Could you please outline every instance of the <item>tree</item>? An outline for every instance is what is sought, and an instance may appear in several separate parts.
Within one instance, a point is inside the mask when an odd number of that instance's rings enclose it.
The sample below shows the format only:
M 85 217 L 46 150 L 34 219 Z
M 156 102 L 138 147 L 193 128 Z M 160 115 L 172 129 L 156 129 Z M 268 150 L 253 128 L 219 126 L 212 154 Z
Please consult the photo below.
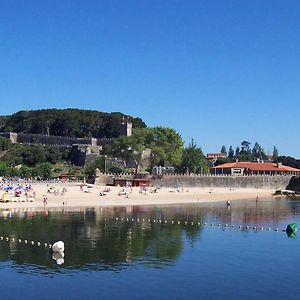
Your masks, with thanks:
M 202 148 L 197 147 L 197 146 L 193 139 L 192 139 L 188 146 L 183 151 L 182 157 L 181 168 L 187 172 L 201 173 L 204 172 L 206 173 L 208 170 L 208 164 L 201 149 Z
M 225 146 L 223 145 L 221 149 L 221 153 L 225 154 L 227 157 L 227 151 Z
M 5 176 L 9 175 L 9 168 L 4 162 L 0 162 L 0 176 Z
M 277 162 L 278 161 L 279 153 L 277 148 L 275 147 L 277 146 L 274 146 L 273 151 L 273 161 Z
M 251 159 L 251 154 L 250 145 L 251 143 L 247 141 L 246 142 L 245 140 L 241 142 L 241 150 L 239 154 L 239 157 L 238 158 L 243 161 L 250 161 Z
M 261 149 L 260 145 L 256 142 L 253 147 L 252 152 L 252 158 L 253 160 L 257 160 L 261 158 L 261 156 L 260 149 Z
M 2 122 L 1 131 L 7 131 L 20 132 L 38 134 L 46 134 L 76 137 L 91 137 L 91 136 L 99 138 L 104 137 L 116 137 L 120 135 L 120 123 L 124 120 L 125 115 L 119 112 L 105 113 L 97 111 L 77 109 L 41 109 L 43 110 L 21 111 L 9 116 L 1 117 Z M 131 118 L 133 128 L 143 128 L 147 125 L 139 118 Z
M 28 178 L 32 177 L 32 168 L 28 167 L 24 165 L 20 168 L 19 173 L 22 178 Z
M 229 147 L 228 156 L 229 158 L 233 158 L 234 156 L 234 151 L 232 146 Z
M 180 166 L 183 148 L 183 141 L 181 137 L 174 129 L 163 127 L 155 127 L 153 128 L 139 128 L 133 130 L 133 135 L 129 137 L 125 136 L 120 137 L 115 140 L 110 149 L 107 146 L 106 151 L 107 155 L 112 155 L 123 158 L 125 160 L 131 158 L 135 159 L 139 165 L 141 162 L 141 153 L 147 148 L 151 149 L 151 166 L 157 165 L 160 161 L 167 160 L 175 167 Z
M 251 149 L 250 148 L 251 143 L 249 141 L 245 141 L 245 140 L 241 142 L 242 150 L 243 151 L 247 152 Z
M 240 154 L 240 148 L 238 147 L 236 147 L 235 154 L 235 158 L 238 158 Z
M 49 179 L 51 177 L 52 165 L 49 163 L 42 163 L 36 167 L 36 172 L 38 177 L 39 176 L 43 179 Z

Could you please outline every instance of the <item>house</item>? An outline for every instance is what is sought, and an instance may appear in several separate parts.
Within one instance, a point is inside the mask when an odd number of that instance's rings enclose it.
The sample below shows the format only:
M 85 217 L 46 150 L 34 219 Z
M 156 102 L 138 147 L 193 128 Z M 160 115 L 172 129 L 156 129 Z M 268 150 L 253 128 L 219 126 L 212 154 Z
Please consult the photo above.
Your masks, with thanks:
M 152 174 L 155 175 L 160 175 L 173 173 L 175 172 L 175 168 L 173 167 L 169 161 L 165 160 L 163 160 L 157 165 L 159 166 L 154 166 L 152 169 Z
M 300 170 L 292 167 L 286 166 L 281 163 L 263 162 L 235 162 L 231 163 L 226 163 L 212 168 L 214 174 L 218 174 L 241 175 L 300 175 Z
M 125 176 L 119 175 L 121 176 L 113 178 L 113 185 L 115 186 L 128 187 L 128 186 L 135 187 L 148 187 L 151 185 L 151 181 L 150 176 L 148 172 L 141 172 L 133 175 Z
M 225 158 L 227 157 L 225 153 L 207 153 L 207 157 L 205 157 L 209 160 L 217 160 L 219 158 Z

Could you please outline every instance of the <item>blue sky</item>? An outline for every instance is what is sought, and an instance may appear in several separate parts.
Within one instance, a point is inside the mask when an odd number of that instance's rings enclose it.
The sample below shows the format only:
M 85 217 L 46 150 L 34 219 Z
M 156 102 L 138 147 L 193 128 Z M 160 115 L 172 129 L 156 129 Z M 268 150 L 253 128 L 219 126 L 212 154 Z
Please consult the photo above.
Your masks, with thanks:
M 72 107 L 110 112 L 117 111 L 140 117 L 150 126 L 165 126 L 175 128 L 187 143 L 193 138 L 205 153 L 219 151 L 223 144 L 237 146 L 242 141 L 259 142 L 270 154 L 275 144 L 281 153 L 300 158 L 300 145 L 298 119 L 299 115 L 300 75 L 300 0 L 281 0 L 194 0 L 150 0 L 114 0 L 26 1 L 0 1 L 0 93 L 1 105 L 0 114 L 10 114 L 20 110 Z

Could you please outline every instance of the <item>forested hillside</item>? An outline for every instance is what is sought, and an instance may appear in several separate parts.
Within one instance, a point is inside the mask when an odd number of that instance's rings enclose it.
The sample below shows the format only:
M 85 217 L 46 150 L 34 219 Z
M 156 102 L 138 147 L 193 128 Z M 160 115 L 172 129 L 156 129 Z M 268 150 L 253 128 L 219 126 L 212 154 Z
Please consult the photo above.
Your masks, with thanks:
M 40 134 L 44 134 L 75 137 L 93 137 L 102 138 L 104 137 L 111 138 L 119 136 L 119 126 L 123 119 L 128 117 L 119 112 L 106 113 L 92 110 L 72 109 L 41 109 L 43 110 L 21 111 L 9 116 L 0 116 L 0 131 L 7 131 Z M 139 118 L 132 118 L 133 128 L 143 128 L 147 125 Z

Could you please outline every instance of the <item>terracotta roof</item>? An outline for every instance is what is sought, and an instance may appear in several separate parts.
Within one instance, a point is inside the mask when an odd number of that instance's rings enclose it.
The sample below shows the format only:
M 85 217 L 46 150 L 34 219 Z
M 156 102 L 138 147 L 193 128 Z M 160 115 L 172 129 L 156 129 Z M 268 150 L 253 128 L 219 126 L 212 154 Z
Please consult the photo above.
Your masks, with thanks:
M 243 168 L 248 169 L 252 171 L 272 171 L 291 172 L 300 172 L 300 169 L 295 168 L 283 165 L 277 165 L 277 163 L 266 163 L 246 162 L 236 162 L 232 163 L 227 163 L 213 167 L 216 169 L 236 168 Z

